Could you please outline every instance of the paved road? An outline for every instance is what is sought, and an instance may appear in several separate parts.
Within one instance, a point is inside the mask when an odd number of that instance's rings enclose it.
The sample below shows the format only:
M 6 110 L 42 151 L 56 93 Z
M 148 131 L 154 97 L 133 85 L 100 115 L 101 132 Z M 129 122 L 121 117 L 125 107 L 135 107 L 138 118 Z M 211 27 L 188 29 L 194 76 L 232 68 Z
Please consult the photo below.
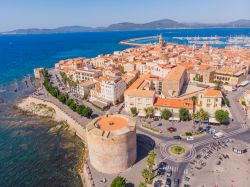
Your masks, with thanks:
M 228 96 L 227 96 L 231 104 L 230 111 L 234 120 L 235 121 L 231 122 L 229 126 L 223 130 L 225 135 L 222 139 L 231 138 L 238 139 L 243 141 L 250 142 L 250 131 L 249 126 L 250 128 L 250 122 L 242 108 L 239 102 L 239 99 L 242 94 L 248 89 L 250 89 L 250 85 L 247 86 L 238 90 L 239 91 L 229 93 Z M 189 172 L 187 168 L 188 164 L 188 162 L 184 162 L 178 163 L 174 162 L 171 158 L 166 158 L 163 160 L 168 162 L 169 166 L 174 172 L 175 177 L 182 179 L 184 175 L 185 175 Z M 186 143 L 192 144 L 196 152 L 199 152 L 203 147 L 207 146 L 211 143 L 218 141 L 217 139 L 213 139 L 211 135 L 207 135 L 197 138 L 195 138 L 194 141 L 190 142 L 183 140 L 180 142 L 184 141 Z M 173 139 L 160 134 L 156 134 L 143 129 L 139 126 L 137 126 L 138 131 L 140 131 L 145 134 L 155 139 L 162 141 L 162 142 L 173 141 Z M 160 146 L 156 145 L 156 151 L 160 157 L 162 157 L 160 149 Z

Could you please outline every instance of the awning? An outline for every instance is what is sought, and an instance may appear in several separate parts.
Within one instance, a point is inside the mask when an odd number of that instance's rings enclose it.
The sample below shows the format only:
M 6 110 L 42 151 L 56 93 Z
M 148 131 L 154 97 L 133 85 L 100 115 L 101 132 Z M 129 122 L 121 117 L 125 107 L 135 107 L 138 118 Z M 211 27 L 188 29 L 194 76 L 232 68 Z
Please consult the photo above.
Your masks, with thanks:
M 154 112 L 154 117 L 161 117 L 161 111 L 158 110 Z
M 214 118 L 210 118 L 209 121 L 209 123 L 221 124 Z
M 169 121 L 180 121 L 180 118 L 178 117 L 171 117 L 170 116 Z
M 139 112 L 138 116 L 141 117 L 146 117 L 146 114 L 144 110 L 143 110 L 139 111 Z

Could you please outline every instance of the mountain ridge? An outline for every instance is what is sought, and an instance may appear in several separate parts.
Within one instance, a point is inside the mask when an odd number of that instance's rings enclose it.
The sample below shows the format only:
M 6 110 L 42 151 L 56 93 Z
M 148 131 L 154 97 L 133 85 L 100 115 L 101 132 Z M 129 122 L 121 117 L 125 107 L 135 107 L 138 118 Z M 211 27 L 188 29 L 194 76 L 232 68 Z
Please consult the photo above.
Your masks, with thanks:
M 250 20 L 246 19 L 241 19 L 230 22 L 224 23 L 185 23 L 178 22 L 174 20 L 168 19 L 160 19 L 162 20 L 158 20 L 145 23 L 140 23 L 124 22 L 112 24 L 106 27 L 95 27 L 97 28 L 92 27 L 80 26 L 76 25 L 72 26 L 65 26 L 59 27 L 52 29 L 42 29 L 36 28 L 22 29 L 18 29 L 10 31 L 4 32 L 0 32 L 0 34 L 44 34 L 67 33 L 89 32 L 108 31 L 116 31 L 149 30 L 172 29 L 177 28 L 175 29 L 182 28 L 236 28 L 242 28 L 249 27 L 250 29 Z

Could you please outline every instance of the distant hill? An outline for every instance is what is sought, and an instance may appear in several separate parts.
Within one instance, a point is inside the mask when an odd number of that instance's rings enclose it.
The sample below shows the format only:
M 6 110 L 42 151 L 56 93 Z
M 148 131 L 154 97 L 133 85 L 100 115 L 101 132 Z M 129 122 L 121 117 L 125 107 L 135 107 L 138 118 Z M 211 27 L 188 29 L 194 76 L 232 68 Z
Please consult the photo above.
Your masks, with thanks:
M 243 19 L 234 21 L 233 22 L 223 23 L 214 24 L 200 23 L 182 23 L 169 19 L 163 19 L 161 20 L 154 21 L 147 23 L 140 23 L 142 24 L 136 23 L 125 22 L 121 23 L 113 24 L 107 27 L 99 27 L 95 28 L 82 26 L 69 26 L 61 27 L 53 29 L 39 29 L 35 28 L 27 29 L 19 29 L 11 31 L 0 33 L 1 34 L 42 34 L 63 33 L 71 33 L 84 32 L 105 31 L 118 31 L 139 30 L 155 30 L 159 29 L 180 28 L 238 28 L 249 27 L 250 29 L 250 20 Z
M 4 34 L 44 34 L 61 33 L 71 33 L 84 32 L 88 32 L 93 30 L 94 29 L 90 27 L 78 26 L 66 26 L 64 27 L 60 27 L 53 29 L 39 29 L 35 28 L 27 29 L 19 29 L 7 32 L 1 33 Z
M 140 24 L 130 23 L 127 22 L 123 23 L 113 24 L 106 28 L 106 30 L 147 30 L 162 29 L 173 28 L 177 28 L 186 27 L 186 25 L 177 22 L 169 19 L 162 19 L 164 20 L 160 20 L 147 23 Z

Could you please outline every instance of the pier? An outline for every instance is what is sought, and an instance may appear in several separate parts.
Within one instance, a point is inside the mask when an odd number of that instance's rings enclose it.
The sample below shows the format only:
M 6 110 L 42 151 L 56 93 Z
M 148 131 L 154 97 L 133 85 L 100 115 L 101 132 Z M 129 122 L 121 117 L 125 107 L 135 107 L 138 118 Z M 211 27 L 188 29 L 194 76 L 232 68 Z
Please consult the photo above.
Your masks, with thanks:
M 124 40 L 120 42 L 119 43 L 119 44 L 126 45 L 130 46 L 141 47 L 145 45 L 148 45 L 146 44 L 145 44 L 133 43 L 138 40 L 153 39 L 153 38 L 160 39 L 161 35 L 156 35 L 158 36 L 152 36 L 144 37 L 134 38 L 126 40 Z

